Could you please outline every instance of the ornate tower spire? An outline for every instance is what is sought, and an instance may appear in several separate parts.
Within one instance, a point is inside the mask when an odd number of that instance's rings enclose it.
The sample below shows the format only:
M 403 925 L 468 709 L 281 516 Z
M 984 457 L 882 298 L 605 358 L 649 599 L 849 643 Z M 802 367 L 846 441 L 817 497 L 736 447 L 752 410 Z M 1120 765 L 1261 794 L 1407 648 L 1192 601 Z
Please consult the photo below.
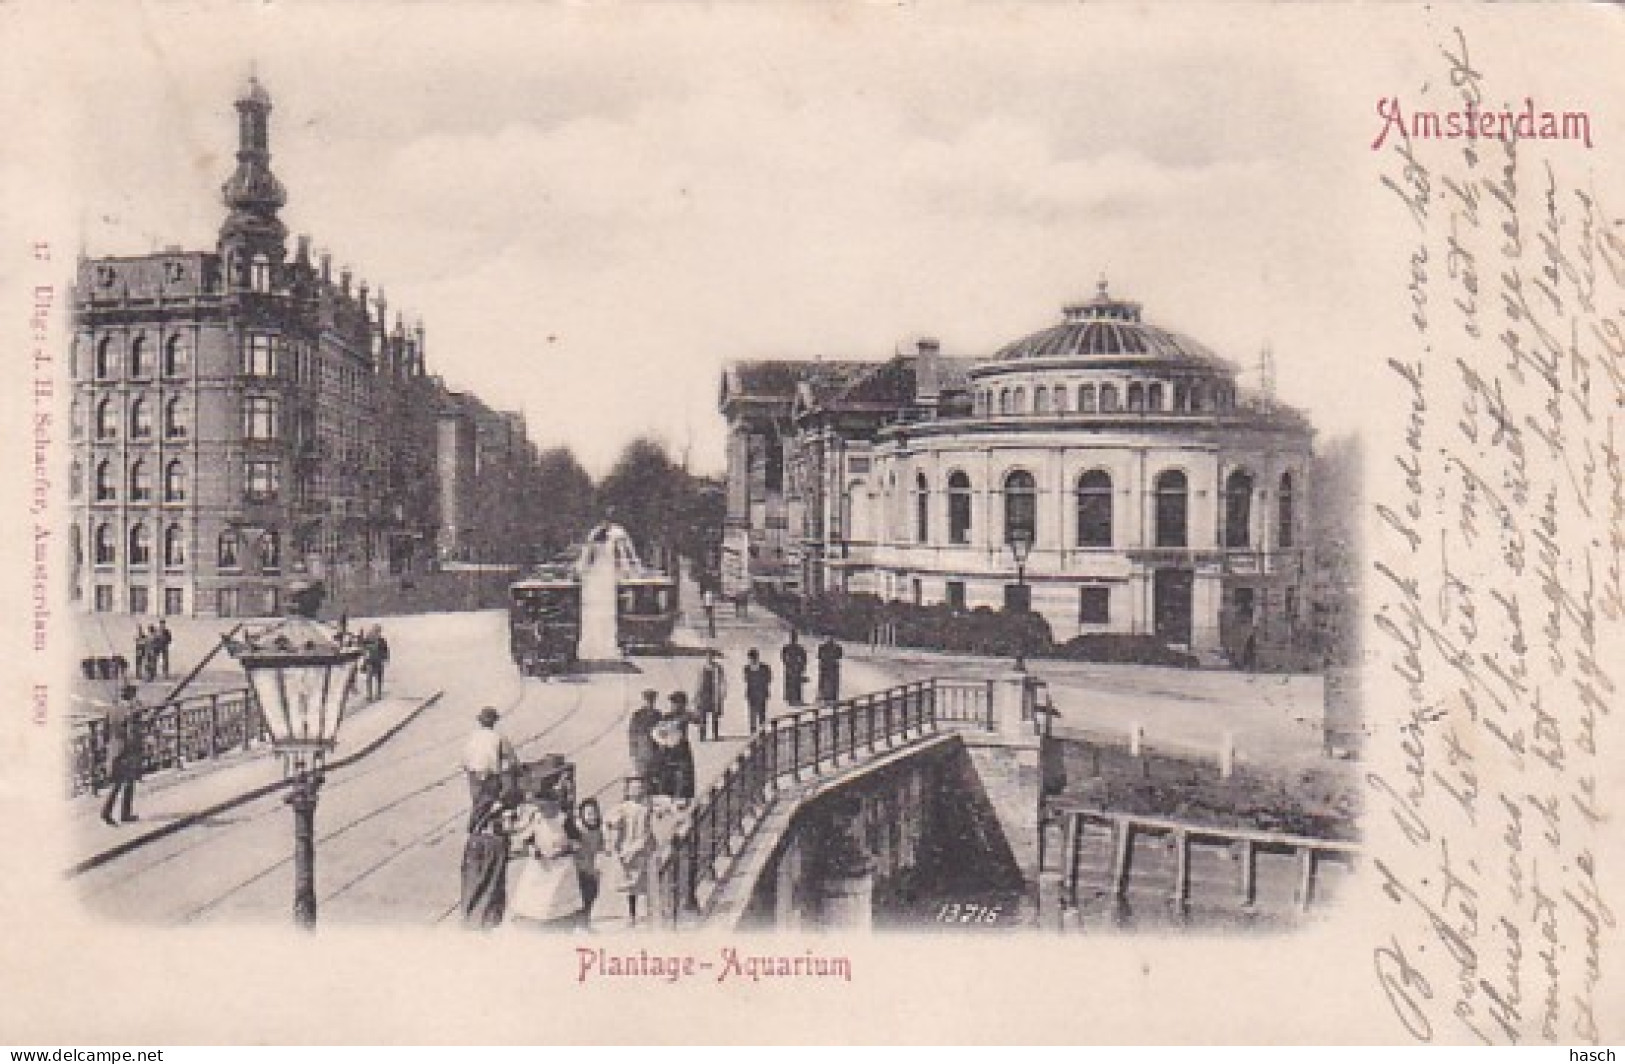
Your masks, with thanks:
M 254 256 L 260 256 L 279 264 L 285 256 L 286 229 L 277 214 L 286 201 L 286 192 L 270 167 L 269 120 L 272 105 L 269 95 L 256 77 L 251 76 L 235 103 L 239 118 L 239 140 L 236 169 L 222 187 L 222 199 L 229 212 L 220 231 L 221 254 L 226 258 L 232 285 L 247 283 L 248 263 Z

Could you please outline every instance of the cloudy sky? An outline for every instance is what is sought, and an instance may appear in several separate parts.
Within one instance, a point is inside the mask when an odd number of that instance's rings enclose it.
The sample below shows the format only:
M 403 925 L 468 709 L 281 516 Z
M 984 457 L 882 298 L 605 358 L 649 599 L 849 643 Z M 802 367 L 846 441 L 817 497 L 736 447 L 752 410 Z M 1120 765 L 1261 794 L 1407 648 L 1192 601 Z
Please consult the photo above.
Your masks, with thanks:
M 144 252 L 172 243 L 212 248 L 236 134 L 230 102 L 252 64 L 274 97 L 273 166 L 290 191 L 284 219 L 427 324 L 432 370 L 498 405 L 523 408 L 539 442 L 567 442 L 598 471 L 634 433 L 654 432 L 704 470 L 721 468 L 723 427 L 714 407 L 720 367 L 731 358 L 881 358 L 920 333 L 940 336 L 947 353 L 977 355 L 1057 320 L 1062 302 L 1090 292 L 1104 270 L 1115 294 L 1144 301 L 1148 318 L 1196 337 L 1251 370 L 1264 343 L 1274 345 L 1282 397 L 1309 408 L 1330 433 L 1355 424 L 1348 397 L 1371 361 L 1366 323 L 1394 286 L 1367 283 L 1370 113 L 1383 61 L 1360 58 L 1362 77 L 1326 77 L 1327 63 L 1346 64 L 1335 27 L 1278 11 L 1262 22 L 1233 6 L 1199 19 L 1158 8 L 891 9 L 581 8 L 283 4 L 225 9 L 124 5 L 84 24 L 66 72 L 77 107 L 64 111 L 77 230 L 89 254 Z

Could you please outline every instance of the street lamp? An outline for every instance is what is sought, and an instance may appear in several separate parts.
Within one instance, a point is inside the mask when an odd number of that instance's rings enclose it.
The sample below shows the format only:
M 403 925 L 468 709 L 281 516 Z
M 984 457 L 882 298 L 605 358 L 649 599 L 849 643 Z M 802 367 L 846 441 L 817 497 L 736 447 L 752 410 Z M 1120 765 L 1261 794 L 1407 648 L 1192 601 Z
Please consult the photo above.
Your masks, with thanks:
M 1018 594 L 1017 599 L 1024 614 L 1030 611 L 1030 605 L 1025 575 L 1025 568 L 1033 546 L 1033 534 L 1031 529 L 1024 526 L 1018 526 L 1010 531 L 1007 543 L 1016 565 Z M 1015 669 L 1019 672 L 1026 672 L 1026 666 L 1024 658 L 1026 622 L 1024 617 L 1018 630 Z
M 347 699 L 353 689 L 362 652 L 358 646 L 346 642 L 334 629 L 313 619 L 322 597 L 321 583 L 301 583 L 289 589 L 289 615 L 278 623 L 247 632 L 227 645 L 243 669 L 256 696 L 273 749 L 283 757 L 285 775 L 293 781 L 286 802 L 293 807 L 295 824 L 295 923 L 313 929 L 317 918 L 314 879 L 314 817 L 326 754 L 335 746 Z

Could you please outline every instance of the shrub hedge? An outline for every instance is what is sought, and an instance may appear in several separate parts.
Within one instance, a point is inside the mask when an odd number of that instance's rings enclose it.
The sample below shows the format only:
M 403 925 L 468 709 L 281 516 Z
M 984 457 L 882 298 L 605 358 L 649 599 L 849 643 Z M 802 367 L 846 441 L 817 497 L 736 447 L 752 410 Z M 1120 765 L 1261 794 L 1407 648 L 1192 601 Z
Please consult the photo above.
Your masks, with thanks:
M 885 601 L 871 594 L 797 596 L 764 590 L 757 595 L 763 604 L 804 633 L 866 643 L 882 625 L 889 626 L 896 645 L 969 655 L 1011 657 L 1019 653 L 1029 657 L 1050 657 L 1081 661 L 1128 662 L 1193 668 L 1196 658 L 1171 648 L 1154 636 L 1102 633 L 1079 636 L 1057 645 L 1047 622 L 1040 613 L 994 610 L 985 606 L 957 612 L 945 604 L 921 605 L 900 601 Z

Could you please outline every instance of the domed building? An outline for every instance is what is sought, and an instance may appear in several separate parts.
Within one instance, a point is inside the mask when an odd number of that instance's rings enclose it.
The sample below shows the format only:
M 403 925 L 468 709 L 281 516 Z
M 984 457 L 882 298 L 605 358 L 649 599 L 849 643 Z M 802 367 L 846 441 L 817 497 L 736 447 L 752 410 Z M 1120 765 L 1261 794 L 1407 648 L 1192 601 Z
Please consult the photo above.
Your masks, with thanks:
M 753 363 L 729 367 L 721 404 L 731 423 L 729 541 L 749 580 L 807 592 L 835 589 L 965 609 L 1027 606 L 1045 616 L 1057 641 L 1088 633 L 1150 634 L 1202 656 L 1245 656 L 1249 643 L 1286 637 L 1300 610 L 1305 571 L 1302 515 L 1314 432 L 1302 414 L 1237 388 L 1237 368 L 1195 341 L 1145 321 L 1140 304 L 1112 298 L 1103 280 L 1094 298 L 1065 307 L 1061 322 L 1008 344 L 987 360 L 944 359 L 932 340 L 887 363 Z M 790 394 L 752 394 L 749 382 L 771 378 Z

